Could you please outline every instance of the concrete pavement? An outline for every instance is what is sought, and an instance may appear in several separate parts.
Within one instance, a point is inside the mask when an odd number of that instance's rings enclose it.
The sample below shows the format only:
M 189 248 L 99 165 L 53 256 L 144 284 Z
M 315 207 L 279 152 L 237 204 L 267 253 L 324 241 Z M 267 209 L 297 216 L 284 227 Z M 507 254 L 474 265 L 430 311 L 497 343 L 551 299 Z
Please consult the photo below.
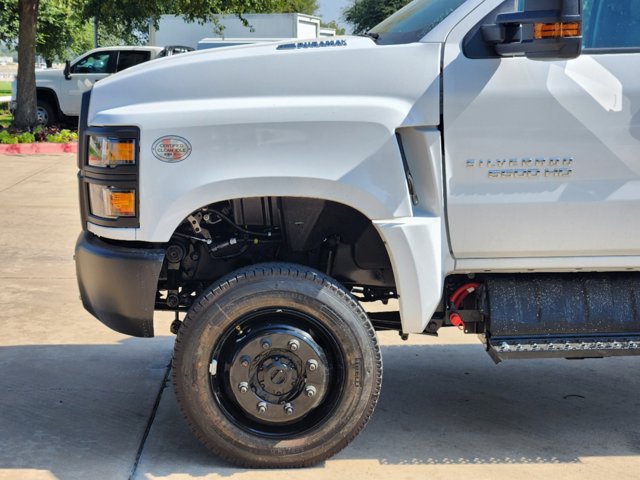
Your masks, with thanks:
M 172 338 L 163 337 L 146 342 L 116 334 L 98 324 L 80 308 L 72 258 L 75 237 L 79 229 L 74 157 L 70 155 L 41 157 L 23 156 L 0 156 L 0 272 L 0 478 L 12 479 L 31 478 L 128 478 L 169 361 Z
M 0 344 L 0 479 L 179 479 L 231 477 L 235 479 L 332 479 L 337 477 L 364 478 L 495 479 L 499 478 L 640 479 L 640 358 L 575 361 L 551 360 L 510 362 L 495 367 L 476 339 L 449 329 L 438 339 L 414 336 L 404 343 L 393 333 L 381 334 L 384 364 L 383 393 L 372 422 L 350 447 L 318 467 L 292 472 L 238 470 L 220 461 L 197 443 L 182 420 L 167 376 L 173 340 L 167 329 L 171 319 L 165 316 L 158 321 L 156 339 L 132 339 L 108 330 L 83 310 L 78 298 L 72 256 L 79 225 L 74 156 L 0 156 Z

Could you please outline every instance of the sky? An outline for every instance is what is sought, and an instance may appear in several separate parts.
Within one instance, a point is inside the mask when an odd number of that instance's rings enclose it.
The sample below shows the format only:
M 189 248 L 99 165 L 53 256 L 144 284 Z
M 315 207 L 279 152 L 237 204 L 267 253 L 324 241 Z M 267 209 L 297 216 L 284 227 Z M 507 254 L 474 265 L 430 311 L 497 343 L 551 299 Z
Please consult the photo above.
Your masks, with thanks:
M 349 25 L 345 23 L 342 17 L 342 10 L 350 4 L 351 0 L 318 0 L 319 7 L 319 15 L 326 21 L 336 20 L 343 27 L 347 28 L 348 33 L 350 30 Z

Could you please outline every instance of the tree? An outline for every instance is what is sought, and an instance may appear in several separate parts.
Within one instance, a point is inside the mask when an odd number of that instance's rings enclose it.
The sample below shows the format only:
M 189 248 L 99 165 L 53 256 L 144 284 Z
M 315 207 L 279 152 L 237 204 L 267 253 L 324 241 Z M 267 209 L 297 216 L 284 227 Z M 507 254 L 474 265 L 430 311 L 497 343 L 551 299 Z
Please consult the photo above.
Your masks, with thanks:
M 87 48 L 86 42 L 78 42 L 86 28 L 86 23 L 74 11 L 74 6 L 71 0 L 0 0 L 0 40 L 15 46 L 17 38 L 18 54 L 17 106 L 13 122 L 14 128 L 27 129 L 37 125 L 37 100 L 35 82 L 35 57 L 37 52 L 45 58 L 49 67 L 55 59 L 60 60 L 66 58 L 75 45 L 75 52 Z
M 23 129 L 31 128 L 37 124 L 37 104 L 35 80 L 36 28 L 38 12 L 39 0 L 18 0 L 19 25 L 18 46 L 18 66 L 17 107 L 12 126 Z
M 363 34 L 378 24 L 404 6 L 411 0 L 354 0 L 351 6 L 346 9 L 344 13 L 344 17 L 347 22 L 353 25 L 353 34 Z
M 49 68 L 55 60 L 62 61 L 92 48 L 92 31 L 90 23 L 81 17 L 80 13 L 76 10 L 71 2 L 64 0 L 41 0 L 38 16 L 38 26 L 36 52 L 44 58 Z
M 273 12 L 282 13 L 301 13 L 309 15 L 314 15 L 317 11 L 319 7 L 317 1 L 318 0 L 279 0 L 278 4 Z

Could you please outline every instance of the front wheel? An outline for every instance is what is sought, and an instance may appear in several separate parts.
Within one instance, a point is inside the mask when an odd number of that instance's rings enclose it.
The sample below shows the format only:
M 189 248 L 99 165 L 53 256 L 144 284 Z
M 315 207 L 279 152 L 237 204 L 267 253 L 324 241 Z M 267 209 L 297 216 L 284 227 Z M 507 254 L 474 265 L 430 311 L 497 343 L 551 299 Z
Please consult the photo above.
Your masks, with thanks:
M 354 439 L 370 418 L 379 395 L 382 372 L 381 357 L 374 330 L 365 312 L 349 293 L 331 279 L 312 269 L 289 264 L 265 264 L 238 271 L 203 294 L 190 310 L 178 333 L 173 362 L 174 383 L 179 404 L 196 436 L 208 447 L 222 457 L 241 466 L 270 468 L 308 466 L 319 462 L 338 452 Z
M 57 120 L 56 111 L 49 101 L 45 101 L 47 100 L 37 99 L 37 124 L 47 127 L 53 125 Z

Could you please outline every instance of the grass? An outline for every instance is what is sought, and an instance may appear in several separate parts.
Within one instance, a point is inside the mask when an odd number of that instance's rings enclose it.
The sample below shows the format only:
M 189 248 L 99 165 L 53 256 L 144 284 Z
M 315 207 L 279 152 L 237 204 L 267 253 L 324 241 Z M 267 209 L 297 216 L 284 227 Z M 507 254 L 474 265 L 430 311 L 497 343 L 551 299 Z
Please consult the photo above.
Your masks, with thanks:
M 11 82 L 7 82 L 3 81 L 1 82 L 0 83 L 0 96 L 4 96 L 11 95 Z
M 9 111 L 7 110 L 0 109 L 0 126 L 3 127 L 8 127 L 11 123 L 13 119 L 13 118 Z
M 5 104 L 0 104 L 0 126 L 5 127 L 9 126 L 13 118 L 9 111 L 6 109 L 7 105 Z M 0 96 L 6 96 L 11 95 L 11 82 L 2 81 L 0 84 Z

